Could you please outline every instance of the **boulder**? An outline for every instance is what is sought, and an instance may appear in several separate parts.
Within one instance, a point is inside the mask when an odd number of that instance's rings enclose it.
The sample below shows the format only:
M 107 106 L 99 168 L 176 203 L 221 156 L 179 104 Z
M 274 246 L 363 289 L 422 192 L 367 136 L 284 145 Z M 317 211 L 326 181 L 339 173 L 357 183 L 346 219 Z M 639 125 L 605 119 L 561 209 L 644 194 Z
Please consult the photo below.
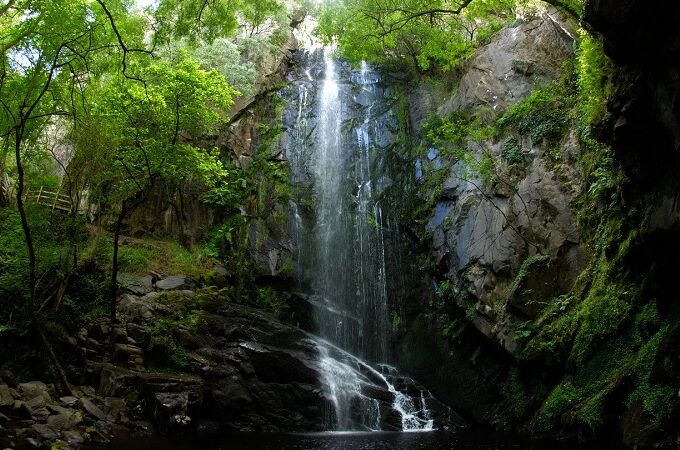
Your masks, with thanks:
M 30 381 L 32 382 L 22 383 L 17 386 L 17 391 L 23 400 L 27 401 L 39 397 L 45 402 L 51 402 L 51 398 L 48 387 L 43 382 L 37 381 Z
M 0 409 L 11 408 L 14 404 L 15 400 L 11 392 L 10 387 L 6 384 L 0 384 Z
M 67 430 L 62 432 L 62 438 L 68 445 L 73 446 L 79 446 L 85 443 L 83 436 L 77 431 L 71 430 Z
M 124 289 L 135 295 L 145 295 L 153 290 L 153 280 L 151 275 L 142 276 L 130 273 L 120 272 L 117 277 L 117 280 L 120 288 Z
M 72 408 L 76 406 L 78 403 L 78 398 L 73 396 L 63 396 L 65 397 L 60 397 L 60 401 L 64 406 L 68 408 Z
M 47 425 L 51 427 L 53 430 L 62 431 L 71 429 L 82 422 L 83 418 L 81 412 L 74 410 L 64 410 L 58 414 L 49 416 L 47 419 Z
M 162 290 L 170 290 L 191 289 L 195 288 L 196 284 L 190 277 L 183 275 L 173 275 L 156 282 L 156 288 Z
M 108 420 L 112 422 L 122 423 L 126 423 L 128 420 L 127 414 L 128 410 L 126 402 L 123 399 L 115 397 L 106 397 L 104 400 L 104 411 Z
M 162 433 L 169 434 L 173 434 L 178 433 L 186 429 L 191 423 L 191 419 L 188 415 L 187 409 L 189 396 L 187 392 L 181 392 L 179 393 L 158 393 L 153 396 L 151 407 L 151 415 L 155 424 Z
M 9 387 L 14 388 L 17 386 L 16 379 L 13 373 L 8 369 L 0 369 L 0 380 L 4 383 L 8 385 Z
M 39 423 L 32 425 L 32 430 L 42 439 L 51 442 L 56 440 L 60 436 L 57 432 L 48 425 Z
M 156 306 L 155 302 L 147 301 L 146 297 L 141 298 L 130 294 L 125 294 L 118 300 L 118 310 L 121 316 L 125 317 L 127 321 L 144 324 L 145 323 L 150 322 L 153 317 L 153 311 Z
M 9 413 L 14 418 L 21 420 L 28 420 L 33 418 L 33 412 L 29 406 L 23 401 L 19 400 L 15 400 L 12 409 Z
M 114 364 L 121 364 L 125 366 L 133 366 L 142 367 L 144 363 L 144 353 L 142 349 L 134 345 L 128 344 L 115 344 L 111 360 Z
M 105 397 L 118 396 L 122 396 L 127 393 L 137 391 L 139 383 L 139 374 L 130 370 L 112 365 L 108 364 L 102 368 L 100 378 L 98 394 Z
M 106 416 L 104 412 L 96 405 L 89 399 L 84 397 L 79 400 L 84 410 L 89 414 L 99 420 L 105 420 Z
M 249 410 L 253 404 L 253 400 L 248 391 L 236 376 L 223 379 L 217 380 L 209 387 L 209 404 L 214 411 L 226 419 L 230 417 L 237 416 L 242 412 Z

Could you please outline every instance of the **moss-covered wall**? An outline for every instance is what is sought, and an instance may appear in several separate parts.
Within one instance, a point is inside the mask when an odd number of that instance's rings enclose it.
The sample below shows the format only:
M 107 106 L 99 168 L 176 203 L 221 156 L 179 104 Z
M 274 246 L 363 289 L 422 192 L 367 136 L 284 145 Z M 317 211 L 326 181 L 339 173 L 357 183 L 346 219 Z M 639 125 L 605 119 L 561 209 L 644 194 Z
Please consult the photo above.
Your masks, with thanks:
M 680 386 L 678 348 L 680 313 L 673 284 L 672 268 L 679 248 L 678 181 L 673 175 L 679 161 L 672 154 L 676 115 L 659 95 L 679 92 L 667 67 L 661 76 L 648 66 L 633 69 L 605 57 L 602 38 L 580 30 L 575 57 L 564 61 L 563 75 L 505 111 L 491 114 L 482 107 L 444 114 L 440 108 L 422 131 L 414 126 L 423 107 L 409 94 L 432 90 L 426 86 L 404 86 L 400 92 L 401 145 L 396 163 L 402 165 L 401 198 L 406 201 L 394 205 L 411 239 L 420 275 L 401 306 L 396 346 L 402 366 L 431 387 L 436 394 L 480 421 L 533 434 L 562 434 L 583 439 L 609 437 L 629 447 L 654 443 L 671 447 L 677 443 Z M 459 179 L 467 176 L 480 184 L 483 200 L 501 205 L 522 187 L 522 180 L 536 171 L 536 157 L 545 165 L 541 177 L 552 176 L 570 200 L 562 206 L 573 217 L 580 262 L 572 265 L 573 251 L 551 251 L 550 234 L 522 220 L 521 213 L 507 218 L 522 242 L 515 264 L 491 272 L 462 265 L 452 249 L 442 251 L 435 242 L 456 233 L 455 222 L 478 206 L 447 216 L 440 226 L 425 226 L 437 213 L 438 205 L 461 203 L 461 193 L 451 186 L 451 166 Z M 470 140 L 499 149 L 470 155 Z M 443 173 L 427 155 L 431 147 L 437 147 L 437 158 L 447 170 Z M 467 158 L 467 173 L 455 172 L 455 166 Z M 556 217 L 561 212 L 543 210 L 544 218 Z M 486 285 L 481 297 L 473 292 Z M 416 160 L 421 177 L 414 176 Z M 642 133 L 642 123 L 651 131 Z

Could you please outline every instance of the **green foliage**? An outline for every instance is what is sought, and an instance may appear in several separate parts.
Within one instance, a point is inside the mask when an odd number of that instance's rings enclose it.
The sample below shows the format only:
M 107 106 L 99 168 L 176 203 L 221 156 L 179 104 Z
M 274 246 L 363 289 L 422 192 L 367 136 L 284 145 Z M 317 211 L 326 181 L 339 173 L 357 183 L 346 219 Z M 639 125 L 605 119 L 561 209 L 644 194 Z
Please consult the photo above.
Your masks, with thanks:
M 515 419 L 522 419 L 529 413 L 530 409 L 533 405 L 536 396 L 544 393 L 542 392 L 545 388 L 543 384 L 539 382 L 533 383 L 527 383 L 528 374 L 522 373 L 516 366 L 510 369 L 506 378 L 501 384 L 500 389 L 501 393 L 511 406 L 510 411 Z
M 579 41 L 577 51 L 578 106 L 580 119 L 585 127 L 589 127 L 603 118 L 606 111 L 606 100 L 608 93 L 609 75 L 613 70 L 610 61 L 604 52 L 601 38 L 592 35 L 583 29 L 579 29 Z
M 400 315 L 399 316 L 396 312 L 393 314 L 392 323 L 392 328 L 393 330 L 397 330 L 401 327 L 402 321 L 402 319 Z
M 199 279 L 204 278 L 208 273 L 214 262 L 215 255 L 210 254 L 207 248 L 199 246 L 189 249 L 174 241 L 149 238 L 134 238 L 125 236 L 120 243 L 120 271 L 145 275 L 152 271 L 162 274 L 183 274 Z M 110 235 L 100 230 L 100 233 L 91 237 L 85 244 L 81 256 L 84 264 L 90 264 L 104 271 L 110 270 L 112 246 Z
M 520 321 L 513 323 L 513 328 L 515 336 L 519 340 L 525 340 L 531 336 L 534 332 L 534 327 L 532 321 L 528 320 L 529 321 Z
M 531 95 L 518 103 L 508 108 L 498 120 L 498 125 L 501 130 L 514 126 L 519 134 L 530 137 L 533 143 L 538 144 L 545 140 L 554 141 L 561 137 L 569 122 L 569 111 L 573 104 L 573 97 L 570 93 L 570 88 L 563 81 L 559 81 L 533 91 Z
M 283 305 L 283 301 L 279 297 L 271 288 L 267 287 L 261 287 L 257 289 L 256 303 L 255 306 L 259 308 L 270 312 L 274 314 L 278 313 Z
M 501 157 L 507 161 L 511 164 L 517 164 L 523 161 L 523 158 L 519 142 L 516 138 L 512 137 L 504 142 L 501 148 Z
M 618 237 L 616 221 L 610 218 L 610 223 L 599 231 L 608 241 L 600 245 L 600 253 L 592 267 L 588 288 L 582 291 L 582 297 L 554 299 L 538 321 L 541 325 L 538 334 L 530 340 L 521 356 L 531 360 L 548 356 L 564 358 L 574 376 L 564 378 L 545 400 L 536 418 L 538 427 L 548 431 L 560 423 L 583 424 L 595 430 L 604 425 L 606 415 L 611 413 L 611 399 L 625 394 L 628 409 L 640 408 L 644 433 L 658 429 L 670 416 L 676 404 L 675 395 L 676 390 L 661 379 L 654 379 L 653 373 L 663 356 L 662 343 L 669 333 L 669 324 L 678 313 L 672 312 L 666 319 L 660 316 L 655 302 L 642 299 L 639 287 L 625 282 L 624 275 L 618 269 L 630 248 L 631 242 L 639 236 L 637 230 L 624 234 L 625 238 Z
M 27 210 L 28 219 L 34 227 L 33 237 L 37 255 L 38 263 L 37 270 L 39 277 L 58 277 L 63 276 L 70 270 L 73 247 L 82 242 L 85 237 L 86 232 L 81 219 L 73 219 L 59 212 L 51 213 L 50 209 L 33 204 L 29 204 Z M 11 295 L 25 295 L 28 282 L 28 255 L 18 211 L 13 208 L 1 208 L 0 213 L 0 269 L 0 290 Z
M 194 40 L 204 39 L 211 43 L 215 38 L 228 36 L 234 33 L 242 22 L 253 33 L 273 16 L 285 11 L 283 2 L 275 0 L 219 0 L 207 2 L 200 0 L 161 0 L 152 12 L 156 20 L 160 25 L 157 38 L 161 40 L 168 40 L 172 37 L 177 38 L 188 36 Z
M 481 1 L 472 2 L 458 14 L 451 10 L 451 5 L 442 0 L 408 0 L 383 4 L 368 0 L 343 0 L 343 1 L 324 4 L 316 33 L 327 42 L 337 42 L 343 56 L 354 62 L 364 60 L 385 65 L 409 66 L 420 73 L 434 67 L 448 69 L 467 59 L 478 45 L 487 41 L 490 35 L 510 19 L 514 1 L 509 0 Z
M 247 197 L 253 189 L 252 184 L 245 176 L 242 170 L 238 168 L 232 163 L 223 163 L 219 162 L 219 171 L 216 172 L 211 184 L 211 188 L 202 196 L 202 201 L 218 210 L 232 212 L 238 211 L 239 207 L 243 205 Z
M 256 64 L 251 60 L 242 56 L 244 51 L 241 46 L 229 39 L 223 38 L 219 38 L 209 44 L 203 44 L 191 52 L 193 56 L 204 70 L 215 70 L 221 74 L 227 81 L 229 85 L 233 87 L 243 96 L 248 97 L 254 94 L 255 85 L 258 76 Z
M 510 291 L 515 291 L 526 278 L 535 268 L 547 265 L 550 261 L 550 257 L 545 255 L 537 254 L 528 257 L 524 260 L 512 283 L 510 287 Z

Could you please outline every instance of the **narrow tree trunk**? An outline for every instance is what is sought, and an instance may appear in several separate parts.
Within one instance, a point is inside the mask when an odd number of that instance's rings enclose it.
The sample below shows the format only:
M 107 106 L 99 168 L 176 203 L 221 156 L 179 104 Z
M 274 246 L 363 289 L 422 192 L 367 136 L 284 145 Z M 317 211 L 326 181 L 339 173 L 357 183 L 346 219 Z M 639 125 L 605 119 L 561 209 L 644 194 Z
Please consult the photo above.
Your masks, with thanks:
M 119 267 L 118 255 L 119 253 L 119 240 L 123 222 L 128 212 L 124 201 L 117 219 L 114 232 L 112 265 L 109 297 L 110 303 L 110 323 L 113 324 L 116 322 L 117 291 L 118 286 L 117 283 L 117 278 Z
M 61 385 L 61 390 L 64 395 L 72 396 L 73 393 L 67 379 L 66 374 L 58 360 L 58 359 L 41 326 L 35 314 L 32 314 L 32 324 L 38 334 L 44 349 L 55 368 Z
M 5 170 L 5 155 L 0 157 L 0 206 L 6 206 L 9 202 L 9 194 L 6 189 L 4 182 Z
M 118 286 L 117 282 L 117 278 L 119 267 L 119 246 L 120 236 L 125 218 L 145 201 L 148 189 L 152 188 L 153 182 L 147 188 L 139 192 L 133 197 L 122 202 L 121 210 L 116 221 L 114 232 L 113 252 L 112 263 L 109 298 L 110 302 L 110 324 L 116 323 L 117 291 Z
M 22 125 L 18 125 L 16 130 L 15 139 L 15 155 L 18 178 L 16 195 L 17 205 L 19 212 L 28 253 L 29 261 L 29 294 L 30 310 L 33 312 L 34 308 L 36 285 L 36 260 L 35 251 L 32 238 L 32 234 L 28 222 L 23 199 L 25 176 L 23 165 L 21 158 L 21 147 L 24 129 Z
M 21 147 L 24 129 L 22 124 L 17 127 L 15 137 L 15 154 L 18 178 L 18 183 L 16 195 L 17 205 L 20 214 L 24 236 L 27 247 L 29 259 L 29 295 L 27 307 L 31 320 L 31 324 L 38 334 L 44 349 L 55 368 L 57 372 L 63 392 L 68 395 L 72 394 L 66 375 L 58 359 L 44 333 L 37 316 L 35 307 L 36 283 L 36 256 L 30 227 L 28 221 L 23 198 L 25 174 L 21 157 Z

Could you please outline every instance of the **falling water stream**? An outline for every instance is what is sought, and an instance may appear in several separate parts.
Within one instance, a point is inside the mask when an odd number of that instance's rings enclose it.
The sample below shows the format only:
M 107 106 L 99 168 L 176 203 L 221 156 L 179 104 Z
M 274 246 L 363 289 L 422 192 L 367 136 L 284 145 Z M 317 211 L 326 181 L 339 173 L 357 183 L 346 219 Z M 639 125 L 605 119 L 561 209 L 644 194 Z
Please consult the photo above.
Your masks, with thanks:
M 388 356 L 389 319 L 383 212 L 378 199 L 379 181 L 374 167 L 380 156 L 381 145 L 387 138 L 387 110 L 380 75 L 365 63 L 357 70 L 333 58 L 331 50 L 327 48 L 308 53 L 303 61 L 302 75 L 296 82 L 296 101 L 288 105 L 293 122 L 289 127 L 284 145 L 291 170 L 291 182 L 307 194 L 291 203 L 291 237 L 296 241 L 297 277 L 308 282 L 310 292 L 307 298 L 315 319 L 314 341 L 319 350 L 321 382 L 328 400 L 326 423 L 330 430 L 351 430 L 374 431 L 389 429 L 408 431 L 433 429 L 435 422 L 428 407 L 429 393 L 389 365 L 381 364 Z M 308 219 L 303 218 L 302 206 L 297 203 L 305 203 Z M 396 380 L 407 389 L 408 393 L 395 387 Z

